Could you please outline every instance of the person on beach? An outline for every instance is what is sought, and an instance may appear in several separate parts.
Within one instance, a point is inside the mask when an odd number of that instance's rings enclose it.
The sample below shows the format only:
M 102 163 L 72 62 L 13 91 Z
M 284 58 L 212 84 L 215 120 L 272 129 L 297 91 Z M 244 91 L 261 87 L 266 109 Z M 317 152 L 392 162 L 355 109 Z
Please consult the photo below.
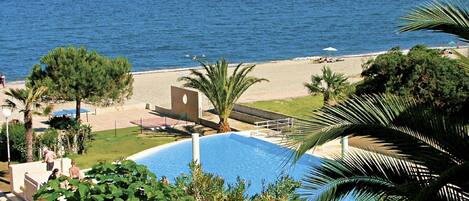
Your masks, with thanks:
M 6 78 L 4 74 L 2 73 L 0 73 L 0 84 L 2 84 L 3 88 L 5 88 L 6 80 Z
M 46 162 L 47 171 L 51 171 L 53 169 L 54 165 L 54 161 L 56 157 L 55 153 L 53 151 L 49 150 L 46 148 L 45 147 L 44 156 L 44 162 Z
M 75 160 L 72 160 L 71 163 L 71 167 L 69 169 L 69 174 L 70 178 L 75 179 L 81 179 L 81 177 L 82 179 L 80 170 L 76 165 L 76 164 Z

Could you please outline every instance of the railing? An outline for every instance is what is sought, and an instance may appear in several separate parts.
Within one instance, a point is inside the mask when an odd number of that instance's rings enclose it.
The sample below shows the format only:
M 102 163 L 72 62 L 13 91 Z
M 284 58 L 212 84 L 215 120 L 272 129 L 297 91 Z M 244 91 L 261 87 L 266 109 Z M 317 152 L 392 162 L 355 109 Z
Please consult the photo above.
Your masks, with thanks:
M 288 129 L 292 127 L 293 125 L 293 118 L 287 118 L 283 119 L 269 120 L 265 121 L 255 122 L 255 126 L 257 130 L 256 134 L 264 134 L 268 136 L 276 136 L 282 134 L 283 129 Z
M 286 128 L 291 128 L 293 125 L 293 119 L 291 118 L 286 118 L 284 119 L 269 120 L 265 121 L 255 122 L 255 127 L 259 129 L 269 129 L 279 131 Z

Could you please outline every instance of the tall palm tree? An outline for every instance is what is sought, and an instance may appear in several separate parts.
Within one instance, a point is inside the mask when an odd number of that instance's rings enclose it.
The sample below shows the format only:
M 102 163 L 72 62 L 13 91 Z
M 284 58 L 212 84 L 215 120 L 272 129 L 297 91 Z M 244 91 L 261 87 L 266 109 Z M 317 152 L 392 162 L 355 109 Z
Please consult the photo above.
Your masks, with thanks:
M 326 106 L 315 113 L 313 119 L 301 123 L 290 136 L 291 145 L 296 151 L 293 159 L 297 159 L 307 151 L 314 147 L 344 136 L 361 136 L 374 139 L 382 148 L 384 152 L 365 151 L 377 149 L 368 145 L 360 145 L 361 151 L 351 151 L 343 160 L 323 160 L 321 167 L 313 167 L 304 179 L 303 187 L 307 195 L 313 200 L 336 200 L 351 195 L 360 198 L 357 200 L 469 200 L 469 137 L 467 128 L 462 119 L 451 118 L 437 112 L 433 108 L 420 105 L 412 98 L 404 98 L 388 95 L 372 95 L 361 97 L 353 97 L 335 106 Z
M 421 30 L 429 30 L 433 31 L 446 33 L 454 35 L 466 42 L 469 42 L 469 9 L 460 2 L 452 2 L 446 1 L 442 2 L 434 1 L 425 4 L 412 10 L 412 11 L 402 18 L 405 21 L 400 30 L 402 32 Z
M 324 66 L 322 70 L 322 75 L 311 75 L 311 83 L 304 83 L 304 85 L 308 90 L 310 94 L 316 94 L 320 93 L 324 95 L 323 96 L 324 105 L 328 105 L 333 104 L 337 101 L 337 99 L 341 98 L 346 90 L 348 85 L 347 79 L 344 74 L 335 73 L 328 67 Z
M 33 121 L 32 119 L 34 114 L 46 115 L 51 112 L 52 107 L 48 106 L 44 108 L 41 107 L 40 100 L 42 95 L 46 92 L 47 88 L 45 87 L 41 87 L 32 89 L 31 88 L 19 89 L 14 89 L 12 88 L 6 91 L 5 93 L 9 98 L 5 100 L 7 104 L 13 108 L 18 108 L 19 112 L 23 113 L 24 118 L 25 136 L 26 147 L 27 157 L 27 162 L 33 161 Z
M 191 75 L 179 78 L 179 81 L 184 81 L 184 87 L 188 87 L 196 89 L 202 92 L 209 100 L 212 104 L 219 117 L 218 132 L 227 132 L 231 130 L 228 122 L 228 118 L 236 102 L 245 91 L 254 84 L 268 80 L 251 76 L 247 75 L 254 69 L 255 65 L 250 65 L 242 68 L 242 64 L 238 64 L 231 75 L 228 75 L 228 62 L 222 58 L 215 64 L 209 64 L 199 60 L 204 72 L 196 70 L 191 70 Z

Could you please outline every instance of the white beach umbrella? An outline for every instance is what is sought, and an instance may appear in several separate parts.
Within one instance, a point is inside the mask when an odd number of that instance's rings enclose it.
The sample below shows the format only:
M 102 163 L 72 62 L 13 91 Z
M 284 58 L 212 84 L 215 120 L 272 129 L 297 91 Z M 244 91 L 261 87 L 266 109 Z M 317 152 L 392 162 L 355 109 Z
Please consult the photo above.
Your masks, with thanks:
M 322 50 L 331 52 L 334 51 L 339 51 L 335 48 L 331 47 L 326 47 L 328 48 L 325 48 Z

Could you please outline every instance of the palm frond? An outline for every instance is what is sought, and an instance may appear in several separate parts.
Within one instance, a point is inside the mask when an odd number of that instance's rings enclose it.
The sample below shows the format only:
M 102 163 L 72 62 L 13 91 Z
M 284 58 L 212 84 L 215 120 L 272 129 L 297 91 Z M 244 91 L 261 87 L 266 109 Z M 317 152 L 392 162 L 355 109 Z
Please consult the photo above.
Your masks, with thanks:
M 304 191 L 304 195 L 313 198 L 310 200 L 339 200 L 347 196 L 362 197 L 366 197 L 372 200 L 382 200 L 392 198 L 401 200 L 414 192 L 420 190 L 421 181 L 416 180 L 419 175 L 415 174 L 415 170 L 419 169 L 419 174 L 429 176 L 425 169 L 401 159 L 388 157 L 373 153 L 367 152 L 361 153 L 350 153 L 342 160 L 324 160 L 320 167 L 312 167 L 303 181 L 302 187 Z M 403 183 L 408 188 L 401 188 Z
M 462 3 L 458 2 L 453 2 L 445 1 L 441 2 L 437 1 L 432 1 L 434 2 L 429 2 L 421 6 L 414 9 L 408 14 L 401 18 L 404 22 L 400 29 L 401 32 L 415 31 L 420 30 L 429 30 L 438 32 L 442 32 L 454 35 L 460 38 L 465 41 L 469 41 L 469 11 Z
M 431 113 L 421 107 L 411 98 L 405 98 L 389 95 L 370 95 L 361 97 L 355 96 L 335 106 L 326 106 L 313 114 L 312 120 L 296 123 L 296 127 L 291 131 L 289 144 L 296 152 L 293 159 L 297 159 L 307 151 L 317 146 L 336 139 L 347 136 L 358 136 L 372 138 L 379 142 L 381 146 L 394 151 L 398 155 L 418 163 L 430 165 L 438 172 L 468 159 L 469 155 L 464 150 L 469 149 L 467 130 L 461 121 L 447 118 L 439 114 Z

